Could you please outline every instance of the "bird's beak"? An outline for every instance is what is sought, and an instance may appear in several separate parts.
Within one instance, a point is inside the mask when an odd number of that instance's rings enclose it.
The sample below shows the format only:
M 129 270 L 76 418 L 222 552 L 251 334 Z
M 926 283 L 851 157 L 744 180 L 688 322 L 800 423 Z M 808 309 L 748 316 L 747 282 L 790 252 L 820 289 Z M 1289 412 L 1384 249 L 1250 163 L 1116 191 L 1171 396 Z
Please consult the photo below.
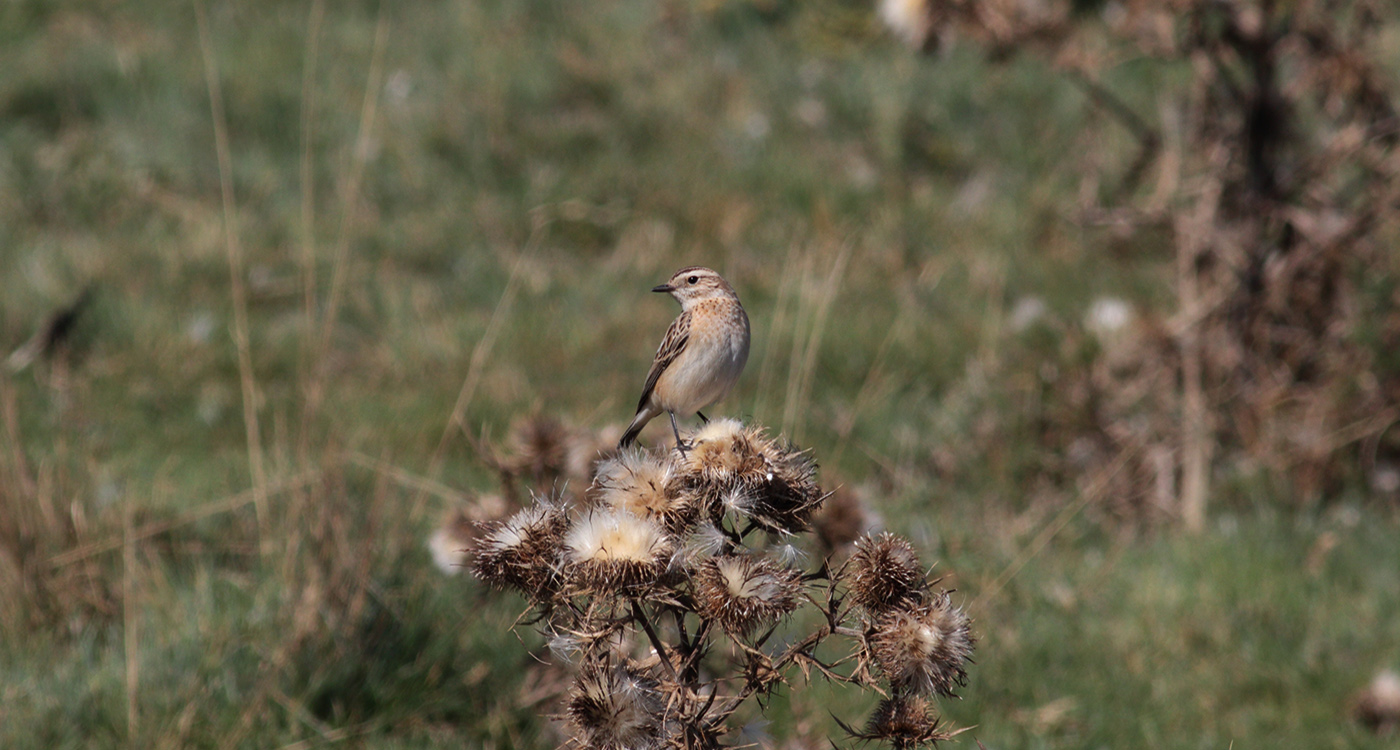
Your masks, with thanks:
M 674 291 L 674 287 L 668 284 L 663 284 L 655 287 L 650 291 L 657 293 L 668 293 Z

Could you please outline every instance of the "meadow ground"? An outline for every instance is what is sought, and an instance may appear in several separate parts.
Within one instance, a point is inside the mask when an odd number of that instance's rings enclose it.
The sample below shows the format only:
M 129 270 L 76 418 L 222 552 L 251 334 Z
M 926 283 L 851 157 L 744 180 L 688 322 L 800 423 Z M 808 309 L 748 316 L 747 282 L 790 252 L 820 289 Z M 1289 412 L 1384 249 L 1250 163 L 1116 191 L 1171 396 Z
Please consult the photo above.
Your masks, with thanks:
M 1388 747 L 1347 719 L 1348 697 L 1383 667 L 1400 668 L 1400 523 L 1394 497 L 1352 486 L 1298 508 L 1267 472 L 1219 484 L 1200 536 L 1121 519 L 1043 436 L 1056 428 L 1055 379 L 1114 342 L 1085 320 L 1097 301 L 1120 300 L 1140 318 L 1171 307 L 1172 251 L 1140 237 L 1130 249 L 1072 216 L 1089 161 L 1125 152 L 1131 141 L 1076 88 L 1031 59 L 990 65 L 970 50 L 917 59 L 873 28 L 864 3 L 616 2 L 600 3 L 7 3 L 0 11 L 0 339 L 6 353 L 30 337 L 48 313 L 92 292 L 61 352 L 0 374 L 0 747 L 542 747 L 555 741 L 529 696 L 531 632 L 509 629 L 524 603 L 436 571 L 423 542 L 445 508 L 494 484 L 474 445 L 500 439 L 515 418 L 542 412 L 588 428 L 624 422 L 674 304 L 646 291 L 683 264 L 714 266 L 738 289 L 754 323 L 754 355 L 736 392 L 715 411 L 766 424 L 814 451 L 826 482 L 860 488 L 888 528 L 909 535 L 974 618 L 979 648 L 962 699 L 942 704 L 966 748 Z M 859 721 L 861 700 L 816 683 L 779 695 L 766 716 L 776 741 L 841 739 L 831 715 Z M 1130 104 L 1150 112 L 1171 90 L 1176 72 L 1127 64 L 1105 79 Z

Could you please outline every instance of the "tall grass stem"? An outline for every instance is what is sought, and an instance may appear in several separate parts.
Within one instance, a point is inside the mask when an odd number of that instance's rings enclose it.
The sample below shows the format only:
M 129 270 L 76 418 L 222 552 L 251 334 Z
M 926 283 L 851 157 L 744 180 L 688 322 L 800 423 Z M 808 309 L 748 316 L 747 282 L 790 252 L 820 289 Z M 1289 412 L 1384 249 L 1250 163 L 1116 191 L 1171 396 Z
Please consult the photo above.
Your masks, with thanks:
M 231 153 L 217 62 L 209 29 L 206 11 L 201 0 L 193 0 L 210 104 L 220 182 L 226 256 L 229 268 L 234 320 L 234 334 L 242 394 L 244 422 L 248 455 L 254 490 L 254 502 L 260 536 L 267 531 L 267 485 L 258 419 L 257 394 L 248 329 L 247 293 L 244 281 L 243 256 L 237 228 L 237 210 L 234 193 Z

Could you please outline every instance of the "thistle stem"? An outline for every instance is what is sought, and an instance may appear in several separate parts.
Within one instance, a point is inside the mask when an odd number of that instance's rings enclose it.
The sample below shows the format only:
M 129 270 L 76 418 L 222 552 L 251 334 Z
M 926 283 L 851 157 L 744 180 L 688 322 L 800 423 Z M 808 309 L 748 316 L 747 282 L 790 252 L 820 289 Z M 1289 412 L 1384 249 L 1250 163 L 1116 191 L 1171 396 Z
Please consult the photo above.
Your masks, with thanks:
M 692 644 L 689 638 L 689 634 L 684 622 L 684 618 L 685 614 L 684 610 L 677 608 L 671 608 L 670 611 L 675 621 L 680 642 L 681 650 L 687 653 L 691 650 Z
M 671 662 L 667 649 L 657 635 L 639 603 L 636 599 L 630 600 L 633 616 L 641 625 L 668 674 L 673 681 L 679 682 L 677 674 Z
M 711 626 L 711 621 L 702 619 L 700 626 L 697 630 L 691 646 L 681 667 L 683 675 L 687 681 L 692 682 L 698 677 L 698 661 L 704 650 L 702 646 L 708 637 Z

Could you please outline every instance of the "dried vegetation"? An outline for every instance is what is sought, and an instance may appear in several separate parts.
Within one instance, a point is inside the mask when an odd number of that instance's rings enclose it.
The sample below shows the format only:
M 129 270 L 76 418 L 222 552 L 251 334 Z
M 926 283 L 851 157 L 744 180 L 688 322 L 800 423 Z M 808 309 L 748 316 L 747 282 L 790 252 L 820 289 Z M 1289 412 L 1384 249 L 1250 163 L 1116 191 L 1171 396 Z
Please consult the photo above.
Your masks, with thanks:
M 934 696 L 949 696 L 964 683 L 973 645 L 969 618 L 930 582 L 910 543 L 890 534 L 860 537 L 845 564 L 825 555 L 808 572 L 794 566 L 804 555 L 796 549 L 828 495 L 819 487 L 812 455 L 738 422 L 722 419 L 689 435 L 689 450 L 654 453 L 638 449 L 598 460 L 586 490 L 542 493 L 510 517 L 483 525 L 469 550 L 475 575 L 496 588 L 516 590 L 532 602 L 528 619 L 546 634 L 554 650 L 575 665 L 571 684 L 558 699 L 570 743 L 581 748 L 717 748 L 727 741 L 732 718 L 750 698 L 761 698 L 800 675 L 863 686 L 885 697 L 862 731 L 846 727 L 854 738 L 883 741 L 898 749 L 926 745 L 952 737 L 928 701 Z M 847 655 L 834 657 L 822 646 L 833 639 L 847 643 Z M 531 444 L 541 457 L 564 455 L 559 445 Z M 823 535 L 818 545 L 829 549 L 846 542 Z M 846 506 L 841 517 L 864 517 L 864 513 Z M 837 528 L 850 526 L 849 518 L 822 525 Z
M 1232 474 L 1268 471 L 1297 502 L 1313 503 L 1358 478 L 1370 479 L 1400 458 L 1400 440 L 1391 428 L 1400 415 L 1400 375 L 1390 354 L 1400 346 L 1400 295 L 1393 252 L 1400 206 L 1400 131 L 1393 66 L 1386 63 L 1386 4 L 1376 0 L 1124 1 L 1107 3 L 930 0 L 884 3 L 881 16 L 911 45 L 928 52 L 968 39 L 995 60 L 1025 53 L 1043 59 L 1081 87 L 1097 110 L 1119 122 L 1136 144 L 1118 175 L 1094 155 L 1081 191 L 1079 223 L 1111 233 L 1116 245 L 1133 248 L 1165 234 L 1174 256 L 1176 309 L 1168 315 L 1149 315 L 1078 370 L 1057 375 L 1053 388 L 1063 395 L 1055 453 L 1076 457 L 1077 469 L 1111 476 L 1112 511 L 1135 518 L 1174 517 L 1199 530 L 1211 477 L 1222 466 Z M 1152 112 L 1141 111 L 1104 81 L 1117 65 L 1146 59 L 1183 72 L 1188 80 Z

